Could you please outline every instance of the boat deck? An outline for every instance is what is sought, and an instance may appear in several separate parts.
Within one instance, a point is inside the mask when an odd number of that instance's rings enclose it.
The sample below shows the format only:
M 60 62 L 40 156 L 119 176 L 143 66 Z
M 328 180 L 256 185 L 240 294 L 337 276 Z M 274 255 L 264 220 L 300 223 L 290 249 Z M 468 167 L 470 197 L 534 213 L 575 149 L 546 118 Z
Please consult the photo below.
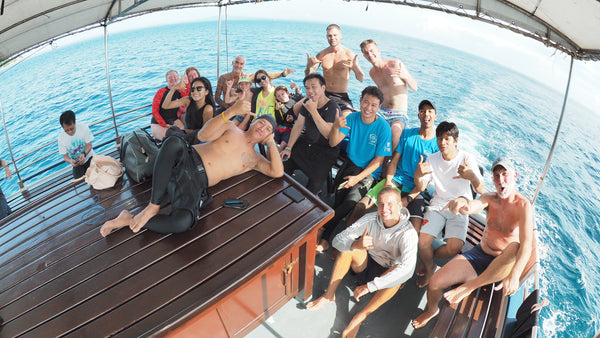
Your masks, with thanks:
M 136 234 L 126 228 L 115 231 L 103 239 L 98 230 L 104 221 L 116 217 L 123 208 L 136 213 L 148 203 L 151 186 L 150 182 L 136 183 L 124 177 L 111 189 L 96 191 L 83 182 L 73 184 L 69 172 L 9 201 L 15 211 L 0 223 L 0 315 L 5 322 L 0 328 L 0 337 L 107 336 L 111 335 L 136 336 L 171 333 L 208 309 L 216 307 L 219 302 L 272 265 L 275 258 L 282 257 L 290 248 L 300 245 L 302 238 L 313 235 L 310 247 L 314 248 L 317 228 L 332 216 L 332 210 L 289 177 L 274 179 L 255 172 L 250 172 L 222 182 L 210 189 L 214 199 L 203 208 L 202 216 L 193 229 L 183 234 L 163 235 L 143 230 Z M 300 285 L 285 285 L 284 296 L 268 309 L 274 311 L 303 288 L 309 290 L 303 295 L 309 298 L 313 279 L 305 277 L 306 272 L 293 265 L 299 260 L 313 271 L 314 259 L 301 254 L 286 270 L 296 278 L 283 279 L 284 285 L 300 279 Z M 220 207 L 227 198 L 245 198 L 250 206 L 244 210 Z M 304 200 L 296 203 L 282 192 L 291 185 L 306 196 Z M 241 324 L 236 334 L 242 334 L 249 329 Z M 281 271 L 274 273 L 281 285 Z

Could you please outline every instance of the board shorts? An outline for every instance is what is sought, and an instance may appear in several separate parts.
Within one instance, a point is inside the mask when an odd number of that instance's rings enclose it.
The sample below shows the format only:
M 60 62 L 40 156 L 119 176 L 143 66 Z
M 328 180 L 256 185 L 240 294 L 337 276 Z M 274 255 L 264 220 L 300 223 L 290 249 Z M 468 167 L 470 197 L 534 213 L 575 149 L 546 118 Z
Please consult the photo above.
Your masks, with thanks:
M 408 118 L 407 111 L 403 110 L 390 109 L 383 106 L 382 105 L 377 114 L 379 116 L 386 120 L 390 126 L 395 123 L 399 121 L 403 123 L 405 128 L 407 126 L 408 122 Z

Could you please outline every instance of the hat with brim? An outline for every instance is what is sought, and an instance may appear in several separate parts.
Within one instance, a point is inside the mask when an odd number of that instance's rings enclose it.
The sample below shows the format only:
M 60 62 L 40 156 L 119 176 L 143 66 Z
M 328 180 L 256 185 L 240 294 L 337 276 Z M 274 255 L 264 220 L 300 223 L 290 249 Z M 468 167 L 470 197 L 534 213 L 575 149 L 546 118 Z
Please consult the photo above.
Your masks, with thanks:
M 243 75 L 243 77 L 242 75 L 238 81 L 238 83 L 252 83 L 252 81 L 250 77 L 251 76 L 245 75 Z
M 510 170 L 514 171 L 514 167 L 511 161 L 506 158 L 502 157 L 499 157 L 494 161 L 491 168 L 492 173 L 496 167 L 499 166 L 500 166 L 506 169 L 506 170 Z
M 433 109 L 437 111 L 436 107 L 431 101 L 427 100 L 423 100 L 419 103 L 418 107 L 418 111 L 421 111 L 422 109 L 425 105 L 429 105 L 429 106 L 433 107 Z

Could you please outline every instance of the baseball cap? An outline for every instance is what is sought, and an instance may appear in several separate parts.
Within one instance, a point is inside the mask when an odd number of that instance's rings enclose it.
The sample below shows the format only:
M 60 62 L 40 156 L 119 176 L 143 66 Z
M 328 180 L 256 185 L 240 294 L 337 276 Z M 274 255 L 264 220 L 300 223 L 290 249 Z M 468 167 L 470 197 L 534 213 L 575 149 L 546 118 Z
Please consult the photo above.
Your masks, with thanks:
M 418 111 L 421 111 L 422 107 L 426 105 L 428 105 L 432 107 L 437 111 L 437 109 L 436 107 L 431 101 L 427 100 L 423 100 L 419 103 L 418 107 Z
M 511 170 L 514 171 L 514 167 L 511 161 L 506 158 L 502 157 L 499 157 L 494 161 L 491 168 L 492 173 L 497 166 L 501 166 L 507 170 Z
M 268 121 L 272 126 L 272 129 L 274 132 L 277 127 L 277 124 L 275 118 L 268 114 L 263 114 L 256 119 L 264 119 Z
M 238 81 L 238 83 L 242 83 L 246 82 L 248 83 L 252 83 L 252 82 L 251 78 L 247 75 L 243 75 L 243 77 L 242 75 Z

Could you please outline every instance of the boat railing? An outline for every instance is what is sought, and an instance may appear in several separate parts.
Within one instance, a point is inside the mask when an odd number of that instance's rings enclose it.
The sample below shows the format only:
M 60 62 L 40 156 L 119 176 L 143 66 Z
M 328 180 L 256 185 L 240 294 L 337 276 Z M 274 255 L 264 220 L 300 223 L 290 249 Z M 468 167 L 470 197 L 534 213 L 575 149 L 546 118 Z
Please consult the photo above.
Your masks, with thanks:
M 30 188 L 24 183 L 38 178 L 42 178 L 32 183 L 31 185 L 42 183 L 54 175 L 47 175 L 43 178 L 44 174 L 49 172 L 56 168 L 64 165 L 66 167 L 57 171 L 59 174 L 69 169 L 58 152 L 57 139 L 37 147 L 26 153 L 7 162 L 10 167 L 19 180 L 18 182 L 20 190 L 17 194 Z M 148 104 L 115 114 L 115 118 L 119 118 L 120 121 L 93 132 L 94 139 L 101 141 L 93 143 L 93 148 L 95 152 L 103 151 L 114 142 L 118 145 L 119 134 L 116 128 L 127 125 L 151 115 L 151 112 L 134 115 L 132 114 L 152 106 Z M 26 176 L 22 175 L 26 169 L 33 167 L 54 155 L 58 160 Z M 101 126 L 114 119 L 112 115 L 89 124 L 90 129 L 96 126 Z M 113 133 L 112 137 L 106 137 L 106 133 Z M 145 123 L 140 125 L 146 126 L 149 124 Z M 10 148 L 10 142 L 8 142 L 12 155 L 12 151 Z M 127 119 L 121 120 L 124 116 Z M 5 180 L 4 176 L 0 181 Z M 123 128 L 128 130 L 132 128 Z M 50 150 L 53 146 L 54 150 Z

